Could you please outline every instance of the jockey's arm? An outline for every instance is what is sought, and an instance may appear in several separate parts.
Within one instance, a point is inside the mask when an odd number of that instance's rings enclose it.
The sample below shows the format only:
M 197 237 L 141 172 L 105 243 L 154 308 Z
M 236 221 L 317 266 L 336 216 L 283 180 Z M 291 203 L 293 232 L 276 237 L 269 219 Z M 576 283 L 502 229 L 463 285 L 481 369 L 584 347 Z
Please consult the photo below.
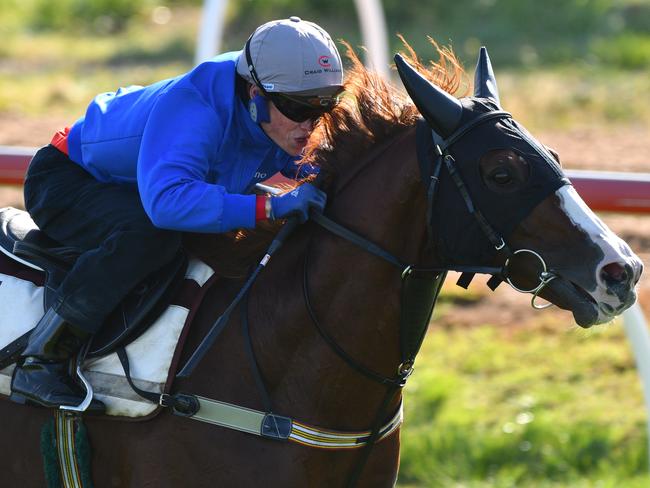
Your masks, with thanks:
M 219 233 L 238 228 L 253 228 L 256 221 L 256 196 L 229 193 L 223 186 L 206 182 L 212 160 L 222 143 L 224 128 L 215 112 L 196 91 L 184 88 L 171 90 L 160 97 L 150 116 L 144 131 L 138 162 L 137 174 L 138 186 L 144 208 L 156 227 L 174 230 Z

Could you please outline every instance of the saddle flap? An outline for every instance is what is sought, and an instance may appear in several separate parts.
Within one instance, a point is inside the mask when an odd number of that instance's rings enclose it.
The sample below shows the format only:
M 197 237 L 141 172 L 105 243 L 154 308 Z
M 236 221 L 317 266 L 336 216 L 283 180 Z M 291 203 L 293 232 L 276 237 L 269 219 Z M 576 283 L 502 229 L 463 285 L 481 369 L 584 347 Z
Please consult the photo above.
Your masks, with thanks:
M 183 342 L 189 326 L 205 294 L 216 278 L 214 270 L 199 260 L 193 259 L 187 265 L 187 257 L 180 257 L 160 273 L 171 272 L 171 276 L 166 285 L 161 276 L 157 282 L 160 286 L 149 285 L 158 290 L 167 289 L 170 296 L 165 295 L 156 303 L 154 297 L 155 293 L 149 296 L 148 303 L 165 308 L 157 317 L 152 308 L 140 323 L 123 335 L 114 331 L 109 338 L 116 347 L 124 346 L 130 357 L 132 378 L 140 388 L 161 393 L 169 392 L 180 357 Z M 112 353 L 99 357 L 87 358 L 84 367 L 84 375 L 91 383 L 97 397 L 107 404 L 109 416 L 130 417 L 145 420 L 156 414 L 161 406 L 142 399 L 133 391 L 126 380 L 117 354 Z M 43 313 L 42 303 L 43 281 L 30 281 L 26 275 L 14 280 L 14 273 L 6 275 L 7 281 L 0 289 L 7 310 L 13 310 L 15 315 L 0 317 L 0 361 L 5 353 L 5 344 L 26 333 L 37 323 Z M 0 370 L 0 396 L 8 395 L 13 367 L 7 363 Z M 11 265 L 16 262 L 0 254 L 0 273 L 10 273 L 9 266 L 1 267 L 3 263 Z M 13 287 L 7 286 L 13 278 Z M 13 325 L 15 330 L 7 331 Z M 174 266 L 179 266 L 174 274 Z
M 108 316 L 100 330 L 94 336 L 87 357 L 103 356 L 110 353 L 134 340 L 151 326 L 167 307 L 183 280 L 188 262 L 185 253 L 180 252 L 174 260 L 150 275 L 130 292 L 112 313 Z

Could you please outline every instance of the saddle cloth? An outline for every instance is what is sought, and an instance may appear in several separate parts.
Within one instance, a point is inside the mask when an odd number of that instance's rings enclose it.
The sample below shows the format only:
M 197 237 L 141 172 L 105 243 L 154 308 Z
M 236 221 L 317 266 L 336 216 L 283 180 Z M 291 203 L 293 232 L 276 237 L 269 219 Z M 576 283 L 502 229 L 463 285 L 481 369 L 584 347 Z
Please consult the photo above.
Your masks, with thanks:
M 149 329 L 125 348 L 129 358 L 132 379 L 138 388 L 157 393 L 168 392 L 171 387 L 171 379 L 180 351 L 178 345 L 184 329 L 191 321 L 214 277 L 214 270 L 202 261 L 192 258 L 189 263 L 183 283 L 170 304 Z M 0 268 L 0 349 L 34 327 L 43 314 L 43 285 L 28 272 L 17 272 Z M 84 374 L 93 386 L 95 397 L 104 402 L 109 416 L 140 418 L 154 414 L 160 407 L 137 395 L 129 385 L 116 352 L 105 356 L 87 360 L 83 366 Z M 11 378 L 14 364 L 0 371 L 0 395 L 9 395 Z

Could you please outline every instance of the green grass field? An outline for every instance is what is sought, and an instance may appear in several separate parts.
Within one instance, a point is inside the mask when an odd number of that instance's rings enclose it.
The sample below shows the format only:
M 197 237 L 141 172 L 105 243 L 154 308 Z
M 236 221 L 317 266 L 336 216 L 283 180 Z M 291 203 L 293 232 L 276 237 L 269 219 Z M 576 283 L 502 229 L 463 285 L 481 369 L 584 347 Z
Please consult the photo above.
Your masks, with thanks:
M 589 332 L 559 324 L 501 328 L 493 323 L 462 329 L 437 329 L 434 321 L 417 361 L 416 370 L 405 390 L 405 426 L 402 439 L 401 487 L 648 487 L 650 483 L 648 474 L 645 417 L 641 387 L 629 346 L 619 322 Z

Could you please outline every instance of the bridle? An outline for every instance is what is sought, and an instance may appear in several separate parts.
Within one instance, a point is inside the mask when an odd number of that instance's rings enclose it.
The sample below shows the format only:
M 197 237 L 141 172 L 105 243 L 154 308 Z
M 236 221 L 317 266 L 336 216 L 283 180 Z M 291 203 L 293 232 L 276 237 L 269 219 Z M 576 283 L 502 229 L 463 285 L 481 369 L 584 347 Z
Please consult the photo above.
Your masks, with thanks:
M 449 148 L 477 126 L 490 120 L 513 117 L 507 111 L 491 111 L 480 115 L 460 127 L 446 139 L 442 138 L 421 119 L 417 122 L 417 147 L 421 178 L 426 190 L 427 202 L 427 231 L 429 235 L 429 243 L 433 242 L 433 213 L 441 171 L 444 166 L 462 198 L 468 211 L 474 218 L 497 254 L 504 256 L 504 263 L 503 267 L 450 265 L 438 267 L 423 267 L 406 263 L 372 242 L 349 230 L 322 214 L 312 214 L 311 219 L 331 232 L 357 245 L 363 249 L 402 269 L 402 279 L 411 272 L 428 273 L 438 273 L 448 271 L 460 272 L 459 286 L 467 287 L 475 273 L 492 275 L 487 285 L 494 290 L 503 280 L 519 293 L 532 293 L 531 306 L 536 309 L 543 309 L 553 305 L 549 303 L 542 305 L 535 303 L 540 293 L 550 282 L 559 276 L 548 267 L 542 256 L 532 249 L 518 249 L 513 251 L 508 245 L 505 240 L 488 221 L 474 203 L 469 191 L 456 167 L 456 162 Z M 514 283 L 511 276 L 510 267 L 516 255 L 530 254 L 539 262 L 538 282 L 535 286 L 524 288 Z M 357 175 L 365 168 L 361 168 L 354 173 Z
M 506 241 L 494 228 L 475 205 L 470 194 L 457 169 L 450 147 L 480 124 L 496 119 L 511 118 L 511 114 L 504 111 L 492 111 L 480 115 L 463 125 L 447 138 L 443 139 L 426 125 L 422 119 L 418 122 L 416 135 L 421 176 L 426 188 L 427 200 L 427 230 L 432 243 L 432 214 L 443 165 L 462 197 L 468 211 L 473 216 L 496 252 L 505 256 L 504 265 L 500 267 L 474 266 L 458 266 L 424 267 L 405 263 L 379 246 L 321 214 L 312 214 L 310 219 L 330 232 L 399 268 L 402 282 L 402 310 L 400 322 L 400 335 L 404 328 L 404 311 L 411 307 L 418 309 L 420 317 L 426 321 L 417 325 L 419 338 L 415 347 L 405 351 L 401 344 L 401 362 L 396 369 L 396 376 L 392 378 L 381 375 L 362 364 L 345 352 L 319 322 L 310 301 L 307 274 L 307 252 L 305 256 L 303 279 L 303 295 L 311 319 L 321 336 L 334 352 L 353 369 L 366 377 L 387 387 L 386 393 L 375 419 L 371 435 L 359 460 L 349 478 L 347 486 L 354 486 L 359 478 L 384 421 L 388 413 L 387 409 L 396 392 L 403 387 L 413 371 L 413 365 L 423 339 L 441 286 L 448 270 L 462 273 L 459 282 L 468 285 L 475 273 L 490 274 L 489 286 L 493 289 L 504 280 L 519 293 L 532 293 L 531 306 L 539 310 L 553 304 L 537 305 L 535 301 L 539 294 L 550 282 L 558 277 L 548 266 L 539 253 L 530 249 L 511 250 Z M 538 260 L 540 265 L 539 283 L 529 289 L 518 287 L 512 280 L 509 270 L 515 256 L 529 253 Z M 430 303 L 409 303 L 408 284 L 418 275 L 429 276 L 429 287 L 433 283 L 434 294 Z M 431 145 L 434 149 L 433 159 L 424 156 Z

